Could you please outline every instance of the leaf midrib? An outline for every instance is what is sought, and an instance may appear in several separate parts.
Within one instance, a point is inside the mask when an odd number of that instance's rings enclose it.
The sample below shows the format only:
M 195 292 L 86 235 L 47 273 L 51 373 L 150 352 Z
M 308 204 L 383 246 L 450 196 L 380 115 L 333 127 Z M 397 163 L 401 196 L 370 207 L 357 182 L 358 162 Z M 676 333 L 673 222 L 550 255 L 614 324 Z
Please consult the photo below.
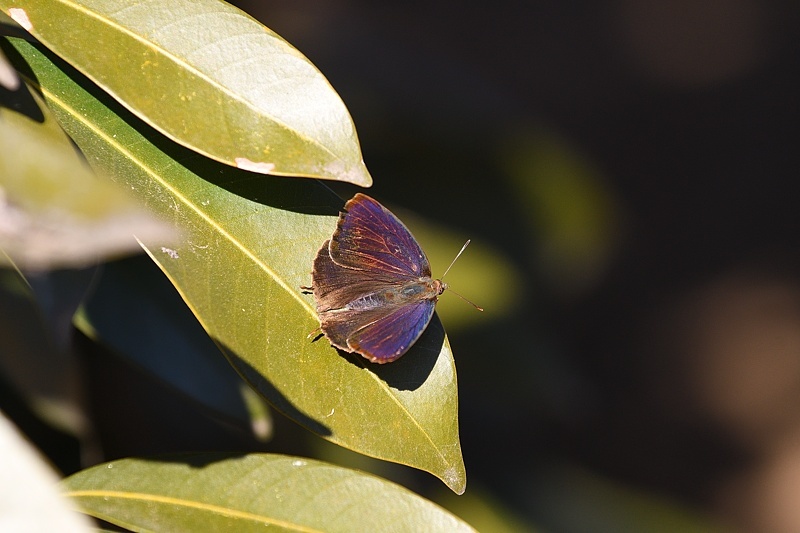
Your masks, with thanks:
M 265 523 L 304 533 L 323 533 L 323 530 L 312 528 L 262 515 L 201 502 L 167 496 L 134 492 L 102 490 L 79 490 L 64 492 L 65 496 L 76 499 L 81 498 L 97 498 L 106 501 L 109 497 L 124 500 L 136 500 L 145 503 L 155 503 L 179 506 L 204 511 L 234 518 L 248 520 L 260 523 Z

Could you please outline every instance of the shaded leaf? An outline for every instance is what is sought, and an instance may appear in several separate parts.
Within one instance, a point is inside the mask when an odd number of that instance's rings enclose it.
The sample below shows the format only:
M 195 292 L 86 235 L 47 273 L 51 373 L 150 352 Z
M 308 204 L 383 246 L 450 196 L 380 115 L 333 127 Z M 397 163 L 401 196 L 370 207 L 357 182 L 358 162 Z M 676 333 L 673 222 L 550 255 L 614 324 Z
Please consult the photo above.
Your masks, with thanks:
M 515 197 L 527 219 L 533 234 L 537 261 L 550 286 L 555 290 L 575 294 L 587 290 L 602 277 L 621 239 L 620 210 L 612 193 L 604 183 L 603 177 L 595 166 L 566 142 L 552 134 L 538 132 L 509 139 L 504 145 L 503 162 L 516 193 Z
M 124 182 L 155 211 L 171 219 L 182 231 L 182 240 L 170 248 L 143 242 L 150 255 L 163 269 L 202 324 L 241 375 L 279 410 L 319 435 L 358 452 L 430 471 L 459 494 L 465 489 L 466 478 L 458 435 L 456 368 L 441 324 L 436 317 L 416 345 L 399 361 L 382 367 L 369 364 L 359 357 L 337 353 L 324 339 L 315 341 L 307 337 L 318 325 L 311 295 L 302 293 L 300 286 L 309 284 L 312 260 L 321 244 L 332 234 L 342 202 L 317 182 L 258 176 L 210 161 L 170 142 L 126 114 L 101 94 L 89 94 L 76 83 L 40 51 L 21 40 L 12 40 L 40 81 L 43 93 L 64 127 L 93 164 Z
M 457 516 L 466 521 L 479 531 L 495 533 L 536 533 L 543 530 L 535 526 L 514 512 L 507 502 L 499 500 L 486 490 L 472 486 L 470 491 L 461 496 L 457 496 L 451 492 L 441 491 L 436 494 L 434 498 L 438 503 Z
M 551 524 L 551 530 L 587 532 L 602 531 L 642 531 L 652 533 L 722 533 L 731 530 L 690 508 L 677 503 L 663 496 L 653 494 L 637 488 L 626 486 L 571 465 L 558 465 L 539 473 L 535 479 L 526 478 L 528 490 L 528 506 L 544 523 Z M 563 509 L 571 509 L 569 514 Z
M 86 291 L 92 275 L 92 271 L 59 271 L 29 275 L 24 279 L 19 272 L 8 269 L 0 269 L 0 361 L 0 370 L 6 381 L 20 394 L 32 411 L 49 424 L 63 431 L 83 439 L 87 438 L 89 426 L 82 408 L 80 365 L 69 344 L 69 334 L 72 330 L 69 322 L 79 299 Z
M 85 512 L 112 523 L 136 530 L 189 531 L 258 531 L 272 529 L 292 531 L 393 532 L 421 531 L 436 532 L 474 531 L 469 526 L 441 508 L 398 485 L 370 475 L 303 458 L 264 454 L 240 456 L 221 454 L 193 454 L 155 460 L 125 459 L 97 466 L 73 475 L 62 483 L 65 491 Z
M 346 181 L 369 187 L 372 181 L 363 163 L 354 125 L 341 99 L 313 64 L 279 36 L 239 9 L 218 0 L 173 0 L 161 2 L 120 0 L 87 0 L 68 2 L 53 0 L 0 0 L 0 8 L 73 66 L 77 68 L 145 121 L 185 146 L 223 162 L 252 171 L 277 175 L 299 175 Z
M 76 324 L 86 335 L 103 344 L 120 356 L 132 361 L 189 397 L 214 411 L 243 425 L 252 423 L 241 392 L 242 380 L 220 354 L 217 348 L 182 301 L 174 288 L 148 257 L 137 257 L 105 264 Z

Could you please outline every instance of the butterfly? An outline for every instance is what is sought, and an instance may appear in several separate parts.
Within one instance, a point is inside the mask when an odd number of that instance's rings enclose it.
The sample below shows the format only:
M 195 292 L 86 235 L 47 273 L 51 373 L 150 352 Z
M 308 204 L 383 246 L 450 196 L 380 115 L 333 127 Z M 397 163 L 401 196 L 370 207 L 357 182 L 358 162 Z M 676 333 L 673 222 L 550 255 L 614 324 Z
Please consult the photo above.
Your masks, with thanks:
M 428 259 L 412 234 L 396 216 L 371 197 L 358 193 L 345 204 L 332 237 L 321 246 L 313 263 L 312 286 L 303 288 L 313 291 L 321 330 L 333 346 L 347 352 L 355 352 L 375 363 L 388 363 L 396 360 L 406 353 L 427 327 L 433 315 L 438 297 L 449 287 L 439 279 L 433 279 Z M 456 259 L 468 245 L 468 240 Z

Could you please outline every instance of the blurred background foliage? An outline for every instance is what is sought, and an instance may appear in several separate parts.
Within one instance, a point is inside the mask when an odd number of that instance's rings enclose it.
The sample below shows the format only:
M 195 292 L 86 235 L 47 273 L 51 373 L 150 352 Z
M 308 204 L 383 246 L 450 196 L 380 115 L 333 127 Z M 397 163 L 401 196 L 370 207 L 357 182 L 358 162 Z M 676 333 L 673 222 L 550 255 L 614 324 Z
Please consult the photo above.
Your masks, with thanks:
M 350 109 L 375 186 L 367 192 L 398 212 L 418 236 L 439 275 L 457 251 L 449 243 L 471 237 L 473 243 L 445 280 L 457 291 L 487 310 L 481 314 L 448 293 L 438 307 L 456 358 L 459 376 L 461 440 L 469 481 L 466 495 L 456 498 L 427 474 L 357 455 L 322 441 L 277 415 L 269 419 L 266 444 L 122 359 L 91 354 L 85 362 L 94 436 L 107 458 L 192 448 L 297 452 L 372 471 L 444 504 L 481 531 L 703 531 L 725 529 L 772 532 L 800 531 L 800 217 L 798 207 L 800 57 L 796 53 L 800 31 L 800 4 L 786 0 L 735 0 L 575 2 L 370 2 L 354 0 L 233 1 L 297 47 L 325 74 Z M 94 453 L 66 431 L 43 423 L 14 398 L 13 387 L 0 387 L 2 408 L 67 474 L 80 469 L 80 454 Z M 334 183 L 343 199 L 358 188 Z

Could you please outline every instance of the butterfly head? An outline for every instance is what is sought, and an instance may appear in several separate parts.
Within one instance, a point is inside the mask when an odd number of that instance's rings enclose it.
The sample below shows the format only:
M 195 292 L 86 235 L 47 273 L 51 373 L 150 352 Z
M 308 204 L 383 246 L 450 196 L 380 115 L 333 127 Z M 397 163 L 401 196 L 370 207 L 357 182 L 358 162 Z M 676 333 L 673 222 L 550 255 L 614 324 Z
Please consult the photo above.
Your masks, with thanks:
M 434 287 L 436 291 L 437 296 L 442 294 L 449 288 L 448 284 L 444 283 L 440 279 L 436 279 L 435 281 L 434 279 Z

